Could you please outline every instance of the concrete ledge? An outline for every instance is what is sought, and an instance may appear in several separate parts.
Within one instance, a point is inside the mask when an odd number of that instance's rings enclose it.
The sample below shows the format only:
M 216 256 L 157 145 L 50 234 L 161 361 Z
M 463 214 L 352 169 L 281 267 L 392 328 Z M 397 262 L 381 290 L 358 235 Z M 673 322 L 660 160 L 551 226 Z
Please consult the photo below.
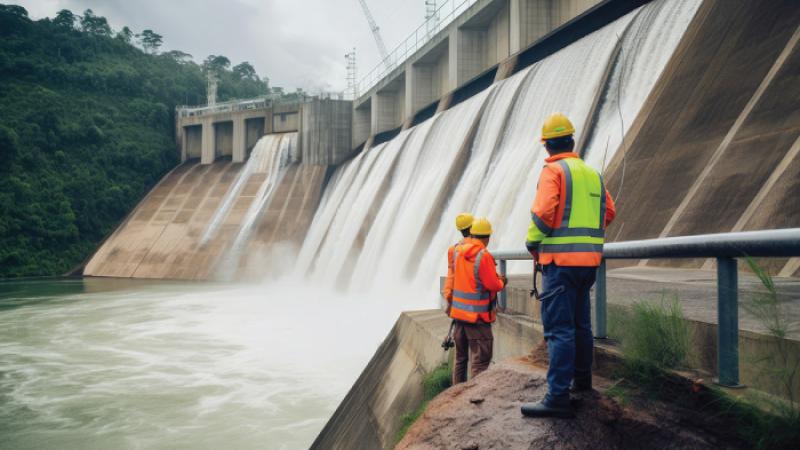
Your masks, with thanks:
M 312 445 L 312 449 L 391 449 L 403 415 L 413 411 L 422 401 L 422 383 L 424 375 L 450 359 L 450 352 L 443 352 L 440 345 L 452 321 L 440 309 L 404 312 Z M 494 363 L 510 358 L 528 355 L 542 340 L 542 326 L 523 315 L 499 314 L 498 319 L 493 326 L 494 342 Z M 609 343 L 601 343 L 595 346 L 595 370 L 608 372 L 619 361 L 618 354 Z

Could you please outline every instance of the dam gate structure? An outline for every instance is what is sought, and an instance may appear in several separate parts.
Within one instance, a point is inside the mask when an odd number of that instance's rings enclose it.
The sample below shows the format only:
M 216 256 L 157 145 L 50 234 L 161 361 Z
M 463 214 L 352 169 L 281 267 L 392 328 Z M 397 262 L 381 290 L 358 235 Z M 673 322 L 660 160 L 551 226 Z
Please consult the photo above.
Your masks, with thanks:
M 536 125 L 555 109 L 567 113 L 579 129 L 578 143 L 587 162 L 604 171 L 610 188 L 619 192 L 620 216 L 609 231 L 609 241 L 793 226 L 797 224 L 792 175 L 797 159 L 798 119 L 788 106 L 796 96 L 797 10 L 788 1 L 762 9 L 757 2 L 685 1 L 619 1 L 469 0 L 449 3 L 455 12 L 421 37 L 406 41 L 389 55 L 398 60 L 360 80 L 358 97 L 352 100 L 312 99 L 294 105 L 259 99 L 178 110 L 175 137 L 184 163 L 165 178 L 120 228 L 133 232 L 138 219 L 156 227 L 143 233 L 163 242 L 150 249 L 150 240 L 136 234 L 139 245 L 110 237 L 95 257 L 106 254 L 109 263 L 89 262 L 87 274 L 115 276 L 159 276 L 144 269 L 151 262 L 187 259 L 167 237 L 178 224 L 192 223 L 196 230 L 183 232 L 201 265 L 213 266 L 233 242 L 245 218 L 259 228 L 278 230 L 280 226 L 262 224 L 270 209 L 282 220 L 292 216 L 288 211 L 306 211 L 293 241 L 298 248 L 296 270 L 329 278 L 348 286 L 353 272 L 369 268 L 381 272 L 399 264 L 404 274 L 415 282 L 438 268 L 438 259 L 449 232 L 444 219 L 461 210 L 480 210 L 498 223 L 498 244 L 509 249 L 526 223 L 519 211 L 530 205 L 530 190 L 545 154 L 534 138 Z M 741 171 L 751 139 L 763 141 L 767 163 L 746 179 L 723 215 L 715 207 L 727 181 Z M 278 157 L 277 186 L 265 180 L 273 165 L 253 164 L 242 177 L 263 132 L 271 141 L 259 158 L 270 161 L 266 154 Z M 783 276 L 800 272 L 797 257 L 770 261 Z M 383 245 L 391 229 L 416 245 L 406 248 Z M 642 264 L 712 267 L 712 260 L 673 263 L 637 261 Z M 777 111 L 788 111 L 774 126 L 765 121 Z M 259 212 L 248 213 L 249 205 L 267 202 Z M 211 269 L 192 274 L 190 278 L 208 278 Z M 662 204 L 656 213 L 638 205 Z M 685 136 L 704 137 L 688 146 Z M 681 97 L 683 109 L 669 100 Z M 354 265 L 343 272 L 342 259 Z M 698 189 L 704 182 L 714 189 Z M 280 240 L 274 232 L 267 241 Z

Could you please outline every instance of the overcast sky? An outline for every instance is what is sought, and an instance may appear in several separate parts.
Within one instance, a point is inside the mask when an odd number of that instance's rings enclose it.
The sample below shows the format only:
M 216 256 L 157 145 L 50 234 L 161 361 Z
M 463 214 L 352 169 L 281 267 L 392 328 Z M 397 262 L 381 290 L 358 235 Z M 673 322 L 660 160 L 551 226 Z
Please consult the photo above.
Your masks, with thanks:
M 78 14 L 90 7 L 98 15 L 105 16 L 115 31 L 127 25 L 136 33 L 144 29 L 151 29 L 165 37 L 161 51 L 179 50 L 189 53 L 200 63 L 208 54 L 225 55 L 235 64 L 249 60 L 260 76 L 269 76 L 271 85 L 292 89 L 298 86 L 311 91 L 322 90 L 338 91 L 344 89 L 346 72 L 344 54 L 356 46 L 358 78 L 362 77 L 379 62 L 378 52 L 366 19 L 357 0 L 16 0 L 17 4 L 24 6 L 32 18 L 53 17 L 59 9 L 69 9 Z M 425 0 L 366 0 L 390 51 L 424 21 Z

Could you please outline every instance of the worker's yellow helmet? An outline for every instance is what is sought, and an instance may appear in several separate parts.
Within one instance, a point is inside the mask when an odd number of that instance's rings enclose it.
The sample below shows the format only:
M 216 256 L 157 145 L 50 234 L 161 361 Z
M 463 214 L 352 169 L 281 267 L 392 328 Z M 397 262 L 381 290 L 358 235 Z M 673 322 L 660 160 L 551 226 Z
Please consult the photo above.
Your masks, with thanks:
M 456 228 L 460 231 L 470 228 L 473 222 L 473 215 L 468 213 L 462 213 L 457 216 L 455 222 L 456 224 Z
M 472 225 L 470 229 L 470 234 L 474 236 L 490 236 L 492 233 L 492 226 L 488 219 L 484 217 L 474 218 Z
M 542 127 L 541 141 L 543 142 L 550 139 L 573 135 L 575 130 L 570 120 L 562 113 L 553 113 L 545 121 Z

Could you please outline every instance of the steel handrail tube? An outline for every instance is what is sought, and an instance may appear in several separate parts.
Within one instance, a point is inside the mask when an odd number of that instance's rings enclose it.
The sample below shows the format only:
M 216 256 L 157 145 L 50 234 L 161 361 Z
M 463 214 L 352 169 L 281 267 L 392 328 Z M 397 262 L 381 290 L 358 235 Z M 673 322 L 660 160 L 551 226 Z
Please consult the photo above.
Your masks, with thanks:
M 737 257 L 800 257 L 800 228 L 781 229 L 711 234 L 638 240 L 605 244 L 603 248 L 603 260 L 598 268 L 595 290 L 595 339 L 607 338 L 606 259 L 705 258 L 717 258 L 717 311 L 718 317 L 717 340 L 718 384 L 733 387 L 739 386 L 738 333 L 738 278 Z M 506 260 L 531 260 L 532 256 L 528 251 L 520 250 L 504 251 L 492 251 L 495 259 L 499 261 L 500 274 L 506 276 Z M 499 305 L 506 307 L 507 292 L 500 292 Z

